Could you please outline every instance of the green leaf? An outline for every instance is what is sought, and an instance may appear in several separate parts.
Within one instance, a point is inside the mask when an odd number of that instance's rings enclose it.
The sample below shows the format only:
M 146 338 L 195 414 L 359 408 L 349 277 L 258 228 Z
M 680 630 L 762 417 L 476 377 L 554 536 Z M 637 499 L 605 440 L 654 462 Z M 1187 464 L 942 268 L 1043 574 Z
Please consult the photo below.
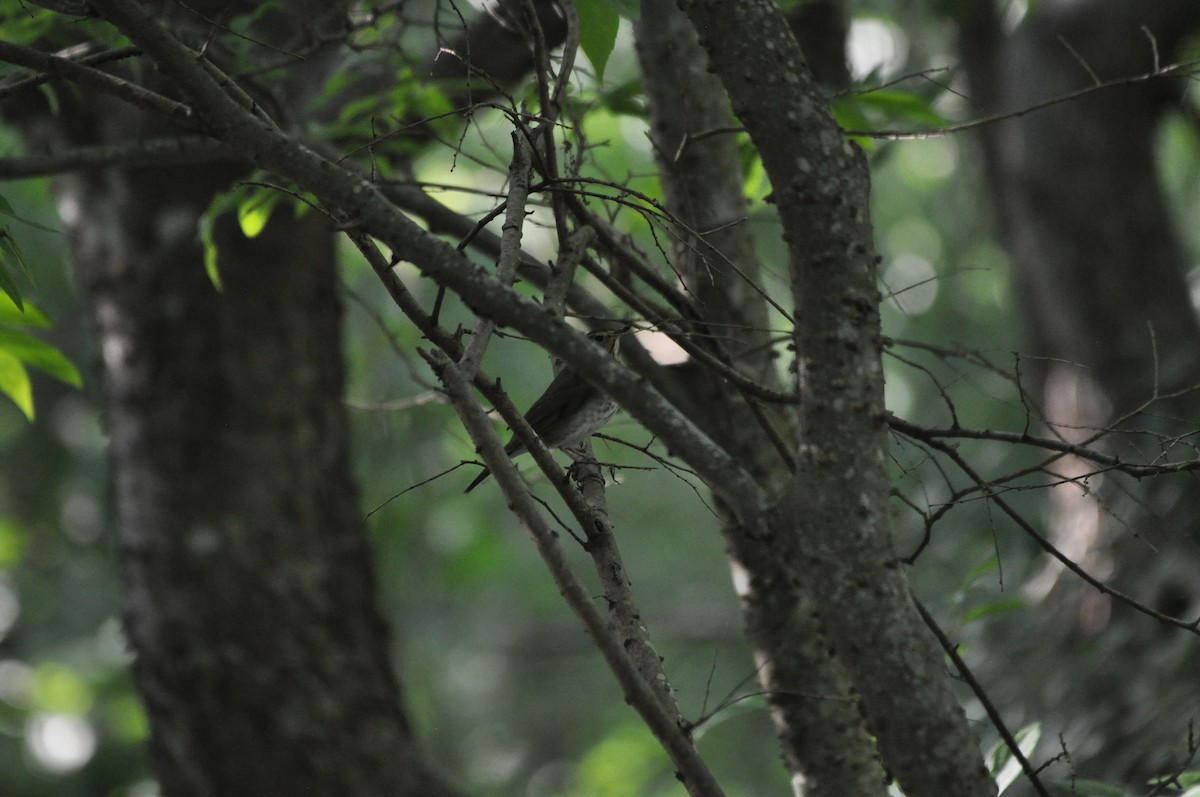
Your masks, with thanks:
M 853 102 L 849 96 L 844 96 L 832 101 L 830 107 L 836 121 L 843 130 L 857 130 L 864 131 L 872 128 L 873 124 L 864 111 L 863 106 L 857 102 Z M 875 147 L 875 141 L 869 137 L 859 136 L 853 136 L 852 139 L 867 152 L 871 152 Z
M 980 576 L 998 569 L 999 565 L 999 560 L 994 555 L 970 570 L 965 577 L 963 590 Z
M 31 422 L 35 417 L 32 394 L 32 389 L 28 374 L 20 360 L 15 356 L 5 351 L 0 348 L 0 392 L 9 397 Z
M 16 358 L 24 364 L 37 368 L 64 382 L 76 387 L 81 386 L 82 380 L 78 369 L 55 346 L 16 330 L 4 328 L 0 328 L 0 352 Z
M 620 23 L 620 16 L 613 6 L 603 0 L 576 0 L 575 4 L 578 11 L 580 22 L 580 46 L 595 69 L 598 81 L 602 82 L 604 70 L 614 47 Z
M 985 756 L 985 762 L 997 785 L 997 795 L 1001 794 L 1023 773 L 1019 762 L 1004 742 L 1000 740 Z M 1014 736 L 1018 749 L 1027 759 L 1033 752 L 1040 738 L 1040 724 L 1034 723 L 1019 730 Z
M 31 278 L 30 272 L 18 245 L 5 228 L 0 228 L 0 289 L 19 309 L 23 307 L 23 301 L 16 282 L 15 272 L 19 270 L 25 274 L 27 278 Z
M 933 126 L 943 126 L 947 124 L 947 120 L 934 110 L 929 99 L 917 93 L 894 89 L 879 89 L 865 93 L 853 95 L 863 105 L 877 109 L 887 117 L 895 120 L 902 119 L 919 122 Z
M 1012 598 L 986 604 L 972 608 L 964 614 L 964 621 L 968 622 L 985 616 L 1017 610 L 1025 606 L 1024 602 L 1018 598 Z
M 1148 782 L 1149 787 L 1164 788 L 1176 785 L 1187 790 L 1178 797 L 1200 797 L 1200 771 L 1187 771 L 1174 775 L 1153 777 Z
M 1190 791 L 1194 789 L 1200 789 L 1200 771 L 1185 771 L 1176 776 L 1175 781 Z
M 204 265 L 207 276 L 216 290 L 222 290 L 222 283 L 219 271 L 219 254 L 214 235 L 215 222 L 226 212 L 235 209 L 234 191 L 218 194 L 198 220 L 198 231 L 204 254 Z
M 90 708 L 94 699 L 93 689 L 77 672 L 64 665 L 52 662 L 47 662 L 38 665 L 33 672 L 32 697 L 36 707 L 47 710 L 81 714 Z
M 3 195 L 0 195 L 0 214 L 8 216 L 22 223 L 39 230 L 52 233 L 57 233 L 59 231 L 18 215 Z
M 204 253 L 204 265 L 206 273 L 212 285 L 219 291 L 223 288 L 218 266 L 218 250 L 213 237 L 211 220 L 201 219 L 200 232 Z
M 114 733 L 117 738 L 129 744 L 142 743 L 149 736 L 149 727 L 147 718 L 141 702 L 137 697 L 131 694 L 124 694 L 116 697 L 106 702 L 103 710 Z
M 5 519 L 0 519 L 0 569 L 10 568 L 20 561 L 25 548 L 25 536 L 23 531 L 15 522 Z
M 17 324 L 41 328 L 47 328 L 51 326 L 51 321 L 39 308 L 29 302 L 25 301 L 19 303 L 6 293 L 2 293 L 0 297 L 0 323 L 9 324 Z
M 833 100 L 830 105 L 835 118 L 844 130 L 868 131 L 901 127 L 936 128 L 945 126 L 948 122 L 934 110 L 929 99 L 917 93 L 893 89 L 877 89 L 843 95 Z M 862 137 L 855 137 L 859 144 L 863 143 Z
M 266 226 L 273 208 L 278 204 L 280 195 L 276 190 L 259 187 L 252 187 L 245 192 L 245 197 L 237 206 L 237 218 L 242 231 L 245 236 L 252 239 L 258 236 Z

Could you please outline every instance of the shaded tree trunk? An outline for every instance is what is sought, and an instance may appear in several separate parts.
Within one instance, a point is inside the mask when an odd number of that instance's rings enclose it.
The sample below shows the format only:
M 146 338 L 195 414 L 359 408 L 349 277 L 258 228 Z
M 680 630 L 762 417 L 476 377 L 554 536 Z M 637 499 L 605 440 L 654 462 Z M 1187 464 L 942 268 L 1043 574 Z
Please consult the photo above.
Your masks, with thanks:
M 1149 399 L 1200 383 L 1200 331 L 1185 279 L 1186 259 L 1158 181 L 1154 155 L 1155 132 L 1163 116 L 1182 97 L 1183 83 L 1173 78 L 1111 88 L 982 129 L 981 140 L 1021 311 L 1025 353 L 1040 358 L 1027 363 L 1027 390 L 1044 405 L 1046 421 L 1068 439 L 1080 440 L 1113 423 L 1128 431 L 1106 442 L 1112 452 L 1153 457 L 1158 441 L 1132 430 L 1166 431 L 1199 411 L 1194 395 L 1169 396 L 1131 418 Z M 1173 763 L 1164 752 L 1182 741 L 1200 695 L 1187 663 L 1195 639 L 1171 632 L 1073 581 L 1050 562 L 1028 584 L 1026 593 L 1037 606 L 1051 589 L 1065 598 L 1037 609 L 1042 632 L 1023 629 L 996 643 L 1012 650 L 1021 678 L 1007 686 L 1031 717 L 1058 715 L 1074 727 L 1066 739 L 1077 759 L 1092 759 L 1090 774 L 1135 783 Z M 1183 38 L 1200 23 L 1200 9 L 1193 3 L 1107 0 L 1088 4 L 1057 2 L 1039 4 L 1011 36 L 1005 36 L 991 3 L 963 4 L 961 47 L 978 115 L 1012 111 L 1107 80 L 1137 75 L 1169 63 Z M 1053 489 L 1052 540 L 1079 564 L 1154 608 L 1179 617 L 1193 617 L 1200 599 L 1194 579 L 1200 504 L 1190 477 L 1162 478 L 1144 483 L 1091 473 L 1095 467 L 1068 457 L 1061 464 L 1061 476 L 1082 481 Z M 1082 680 L 1060 662 L 1075 659 L 1087 650 L 1094 675 Z M 1145 667 L 1148 658 L 1178 662 L 1179 667 Z M 1158 744 L 1147 744 L 1146 733 L 1160 734 Z
M 99 350 L 124 596 L 124 629 L 134 656 L 133 674 L 149 715 L 151 760 L 164 795 L 435 795 L 451 793 L 420 762 L 389 657 L 389 634 L 375 604 L 374 576 L 357 488 L 350 475 L 337 276 L 331 223 L 315 212 L 299 219 L 281 212 L 256 240 L 245 240 L 230 217 L 217 225 L 222 291 L 209 282 L 195 224 L 214 196 L 229 189 L 246 167 L 219 163 L 192 167 L 111 167 L 65 177 L 57 188 Z M 168 130 L 152 129 L 112 101 L 67 95 L 62 114 L 50 116 L 33 97 L 17 116 L 33 150 L 126 141 Z

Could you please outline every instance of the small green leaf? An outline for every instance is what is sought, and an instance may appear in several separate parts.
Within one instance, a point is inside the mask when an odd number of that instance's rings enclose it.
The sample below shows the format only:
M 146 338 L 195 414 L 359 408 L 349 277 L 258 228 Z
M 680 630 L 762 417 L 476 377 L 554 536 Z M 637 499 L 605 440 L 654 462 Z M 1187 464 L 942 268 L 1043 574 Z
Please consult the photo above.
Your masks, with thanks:
M 47 662 L 38 665 L 33 672 L 32 697 L 36 707 L 47 710 L 81 714 L 87 711 L 93 705 L 94 693 L 92 688 L 79 673 L 64 665 L 52 662 Z
M 1022 767 L 1010 748 L 1001 740 L 985 754 L 985 762 L 997 785 L 997 795 L 1002 794 L 1022 773 Z M 1018 749 L 1027 759 L 1033 752 L 1040 738 L 1040 724 L 1034 723 L 1019 730 L 1014 736 Z
M 26 370 L 19 359 L 5 351 L 0 349 L 0 392 L 9 397 L 31 422 L 35 416 L 31 384 Z
M 122 741 L 129 744 L 144 742 L 149 734 L 149 726 L 145 711 L 139 699 L 135 695 L 128 694 L 117 696 L 107 701 L 104 707 L 104 712 L 108 719 L 115 736 Z
M 201 235 L 204 252 L 204 267 L 209 280 L 216 290 L 221 291 L 223 287 L 218 265 L 218 250 L 212 235 L 211 226 L 201 230 Z
M 873 127 L 862 106 L 846 97 L 841 97 L 833 101 L 830 107 L 836 121 L 843 130 L 856 130 L 865 131 Z M 871 152 L 876 147 L 873 139 L 863 136 L 853 136 L 852 139 L 867 152 Z
M 0 569 L 9 568 L 19 562 L 24 551 L 26 542 L 23 530 L 15 522 L 5 519 L 0 519 Z
M 16 213 L 9 202 L 0 194 L 0 213 L 29 226 L 42 231 L 53 233 L 60 232 L 54 229 L 25 218 Z
M 226 193 L 217 196 L 198 220 L 198 232 L 203 249 L 205 270 L 210 282 L 217 291 L 223 290 L 218 263 L 218 250 L 214 236 L 214 226 L 216 221 L 230 206 L 230 194 Z
M 0 227 L 0 290 L 14 302 L 18 308 L 23 308 L 23 301 L 16 282 L 15 272 L 19 270 L 25 275 L 26 279 L 32 280 L 31 273 L 20 249 L 15 240 L 8 232 L 6 228 Z
M 1194 789 L 1200 789 L 1200 771 L 1194 770 L 1181 773 L 1175 777 L 1175 781 L 1190 791 Z
M 2 252 L 2 247 L 0 247 L 0 291 L 18 310 L 23 309 L 24 303 L 16 283 L 11 274 Z
M 865 131 L 909 127 L 905 122 L 917 122 L 917 127 L 934 128 L 942 127 L 947 124 L 946 120 L 934 110 L 930 100 L 920 94 L 894 89 L 877 89 L 843 95 L 832 101 L 831 108 L 838 123 L 845 130 Z M 866 149 L 864 137 L 855 137 L 856 141 Z
M 0 293 L 0 323 L 15 324 L 41 328 L 47 328 L 52 325 L 50 320 L 39 308 L 27 301 L 22 301 L 19 305 L 8 293 Z
M 964 589 L 973 582 L 980 576 L 999 568 L 999 560 L 994 555 L 970 570 L 967 574 L 964 580 Z
M 620 16 L 613 6 L 603 0 L 576 0 L 575 4 L 578 11 L 580 22 L 580 46 L 595 69 L 598 81 L 602 81 L 607 62 L 613 50 L 620 23 Z
M 247 190 L 245 198 L 237 206 L 237 218 L 243 234 L 248 238 L 255 238 L 261 233 L 269 220 L 272 210 L 278 203 L 280 195 L 276 190 L 258 187 Z
M 79 387 L 82 383 L 81 375 L 75 365 L 53 345 L 13 329 L 0 328 L 0 351 L 16 358 L 26 365 L 37 368 L 72 386 Z
M 1021 599 L 1016 598 L 1012 598 L 986 604 L 972 608 L 964 614 L 964 621 L 969 622 L 989 615 L 1013 611 L 1023 608 L 1025 604 Z
M 877 109 L 891 119 L 904 119 L 918 122 L 933 126 L 943 126 L 947 124 L 947 120 L 934 110 L 930 100 L 917 93 L 893 89 L 880 89 L 855 95 L 858 102 L 866 106 Z

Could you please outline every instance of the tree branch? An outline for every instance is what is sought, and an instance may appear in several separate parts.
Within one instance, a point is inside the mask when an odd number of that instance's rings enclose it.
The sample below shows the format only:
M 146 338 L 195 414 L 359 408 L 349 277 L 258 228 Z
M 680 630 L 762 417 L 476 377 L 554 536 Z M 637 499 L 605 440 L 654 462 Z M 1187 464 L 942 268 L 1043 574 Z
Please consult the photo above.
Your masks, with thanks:
M 81 85 L 101 91 L 123 100 L 136 107 L 162 115 L 189 126 L 193 125 L 192 111 L 187 105 L 171 100 L 145 88 L 96 69 L 62 58 L 0 39 L 0 60 L 70 80 Z
M 180 136 L 150 139 L 114 144 L 106 144 L 78 147 L 59 153 L 0 158 L 0 180 L 15 180 L 49 176 L 73 171 L 106 168 L 116 166 L 157 166 L 245 160 L 234 149 L 219 141 L 203 136 Z
M 590 592 L 571 568 L 553 530 L 546 525 L 527 490 L 517 477 L 513 483 L 500 468 L 505 457 L 499 437 L 474 398 L 465 377 L 446 356 L 437 352 L 425 356 L 443 383 L 464 424 L 474 438 L 488 439 L 500 454 L 488 461 L 514 512 L 533 540 L 563 596 L 579 618 L 624 690 L 627 702 L 637 710 L 673 761 L 680 780 L 694 797 L 721 797 L 723 792 L 691 742 L 636 667 L 619 640 L 609 629 L 607 620 L 595 606 Z
M 94 7 L 144 49 L 193 101 L 211 134 L 244 152 L 259 166 L 276 173 L 312 193 L 341 216 L 347 225 L 360 227 L 388 245 L 400 257 L 414 264 L 425 274 L 460 295 L 469 307 L 505 326 L 511 326 L 560 357 L 575 371 L 618 401 L 632 416 L 661 438 L 718 492 L 726 496 L 735 512 L 750 519 L 762 511 L 766 498 L 756 482 L 734 459 L 646 383 L 586 341 L 560 319 L 549 317 L 539 305 L 496 280 L 445 243 L 424 231 L 392 206 L 373 183 L 344 164 L 334 164 L 246 112 L 195 64 L 192 52 L 173 38 L 147 11 L 130 0 L 94 0 Z

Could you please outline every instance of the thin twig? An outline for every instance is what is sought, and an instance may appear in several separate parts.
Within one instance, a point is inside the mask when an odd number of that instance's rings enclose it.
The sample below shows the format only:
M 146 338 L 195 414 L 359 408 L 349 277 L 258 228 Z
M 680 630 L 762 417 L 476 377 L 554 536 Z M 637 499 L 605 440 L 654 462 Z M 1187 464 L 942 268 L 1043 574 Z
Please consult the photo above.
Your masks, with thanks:
M 926 625 L 938 641 L 946 655 L 952 662 L 960 675 L 980 702 L 992 723 L 1015 759 L 1016 759 L 1036 792 L 1043 797 L 1050 797 L 1049 792 L 1041 782 L 1036 770 L 1021 750 L 1019 745 L 985 690 L 959 654 L 957 649 L 922 603 L 913 595 L 914 603 Z

